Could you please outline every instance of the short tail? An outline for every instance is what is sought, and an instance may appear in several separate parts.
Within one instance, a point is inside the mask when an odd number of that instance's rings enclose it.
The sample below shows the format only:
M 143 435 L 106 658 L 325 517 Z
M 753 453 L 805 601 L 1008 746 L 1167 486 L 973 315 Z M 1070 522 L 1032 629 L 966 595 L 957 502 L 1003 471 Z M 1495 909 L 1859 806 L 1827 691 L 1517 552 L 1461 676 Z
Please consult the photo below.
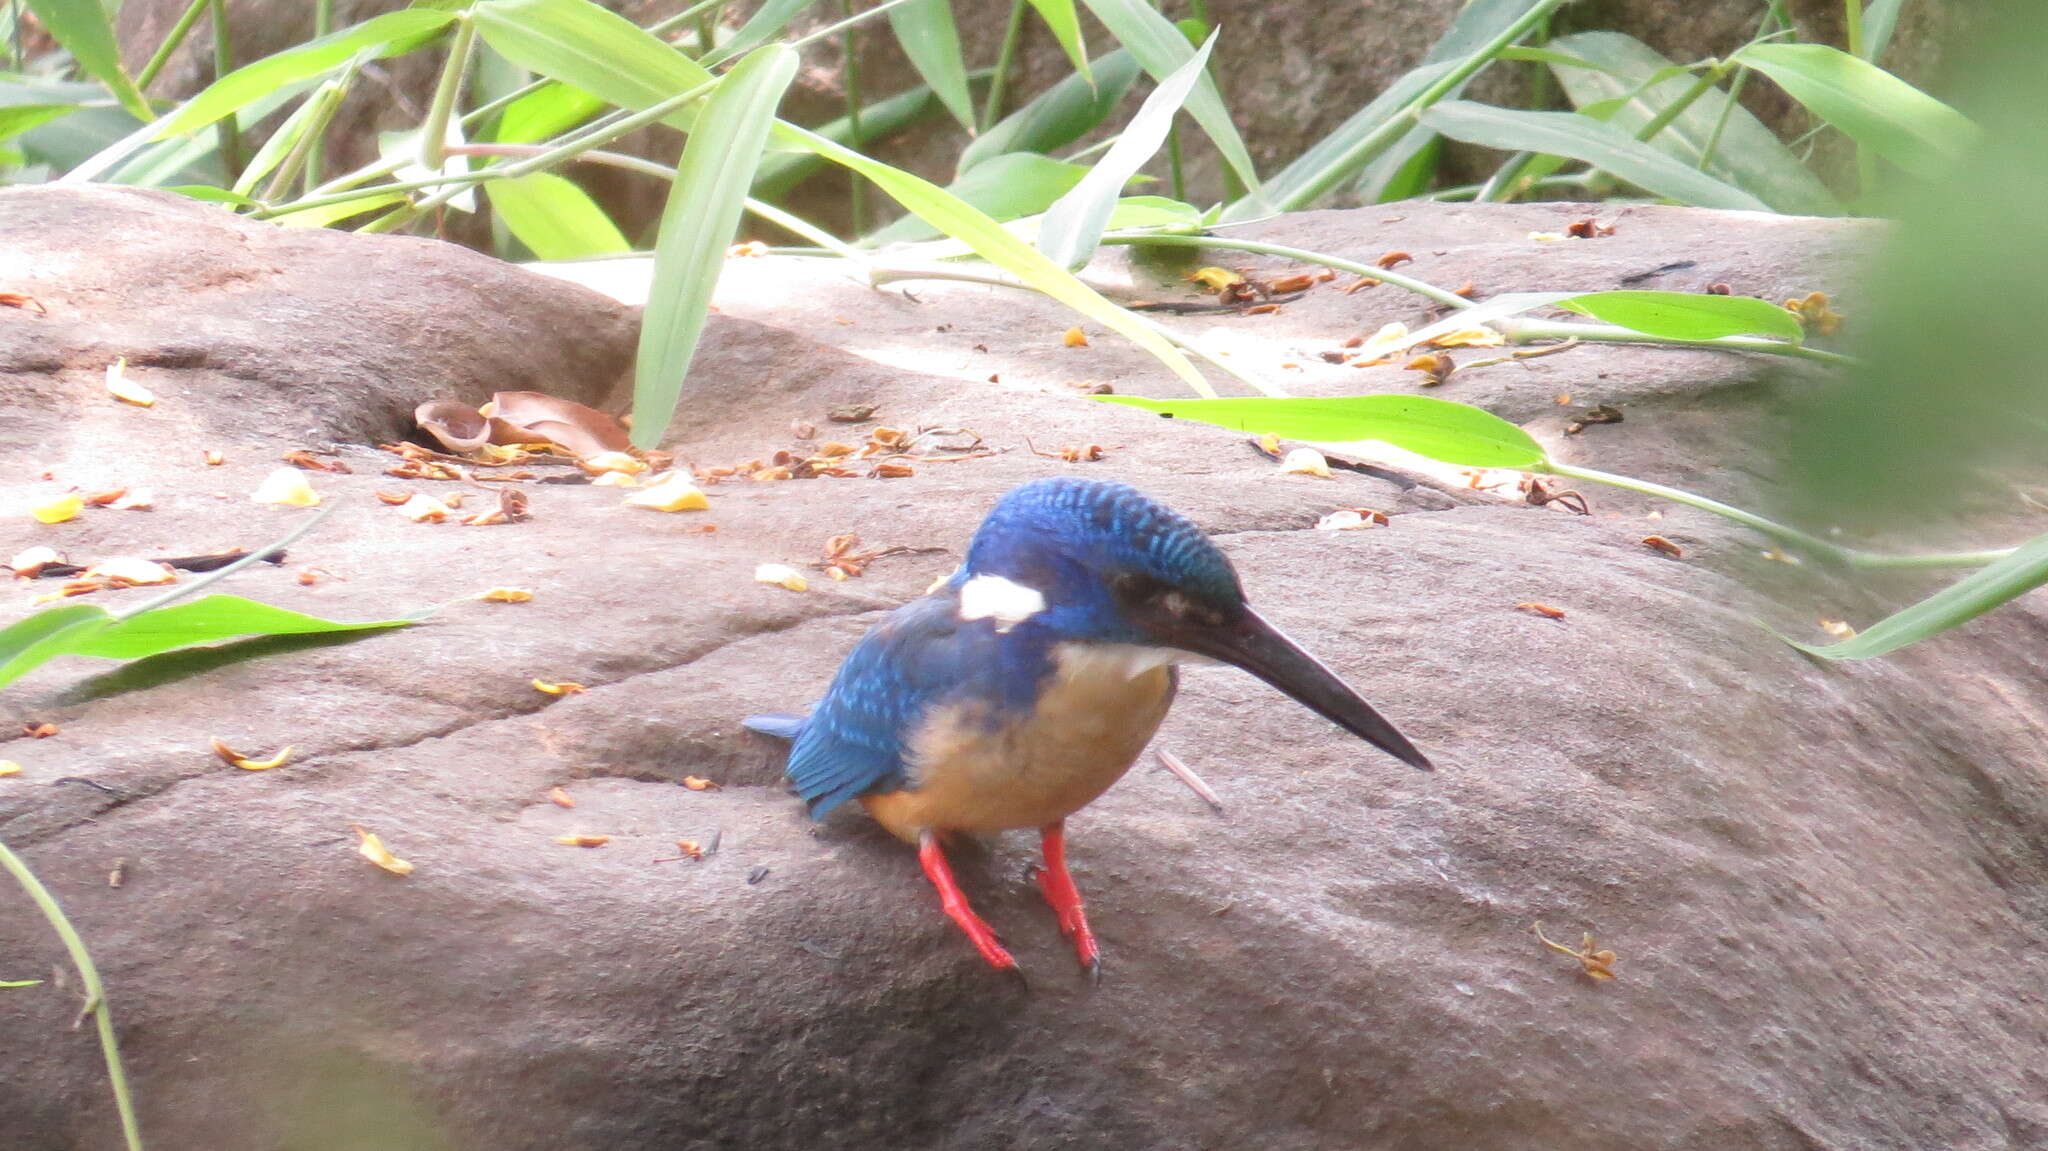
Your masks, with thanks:
M 766 713 L 747 717 L 741 723 L 749 730 L 793 742 L 801 732 L 808 719 L 806 715 L 786 713 Z

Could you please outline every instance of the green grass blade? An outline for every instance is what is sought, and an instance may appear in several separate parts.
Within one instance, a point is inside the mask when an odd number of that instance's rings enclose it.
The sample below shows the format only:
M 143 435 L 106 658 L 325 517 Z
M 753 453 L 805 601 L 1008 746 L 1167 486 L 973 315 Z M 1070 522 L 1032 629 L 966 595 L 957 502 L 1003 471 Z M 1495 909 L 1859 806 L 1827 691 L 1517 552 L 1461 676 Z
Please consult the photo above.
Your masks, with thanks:
M 1553 63 L 1552 72 L 1575 108 L 1618 100 L 1609 114 L 1598 116 L 1633 136 L 1690 88 L 1691 80 L 1675 76 L 1652 81 L 1673 62 L 1635 38 L 1615 32 L 1586 32 L 1552 41 L 1550 46 L 1580 58 L 1582 64 Z M 1739 104 L 1730 112 L 1706 171 L 1714 177 L 1752 193 L 1779 211 L 1796 214 L 1840 215 L 1843 207 L 1805 163 L 1779 140 L 1775 133 Z M 1726 100 L 1726 92 L 1711 93 L 1685 109 L 1647 143 L 1695 168 L 1713 134 Z
M 252 104 L 287 85 L 316 78 L 348 64 L 359 53 L 367 51 L 371 58 L 384 58 L 410 51 L 438 34 L 454 17 L 450 12 L 427 9 L 408 9 L 385 14 L 267 57 L 222 76 L 160 122 L 150 139 L 158 140 L 201 129 Z
M 1464 101 L 1439 104 L 1422 115 L 1423 124 L 1450 138 L 1504 151 L 1532 151 L 1570 157 L 1593 165 L 1652 193 L 1694 206 L 1770 212 L 1770 206 L 1755 196 L 1698 171 L 1613 126 L 1577 113 L 1519 111 Z
M 1029 0 L 1083 80 L 1091 83 L 1095 80 L 1082 36 L 1075 0 Z
M 0 688 L 4 688 L 47 660 L 66 653 L 93 633 L 114 624 L 111 616 L 104 608 L 82 604 L 49 608 L 31 615 L 0 631 Z
M 997 221 L 1003 222 L 1041 213 L 1082 181 L 1090 169 L 1030 152 L 1018 152 L 999 156 L 974 168 L 945 188 L 948 192 Z M 877 245 L 933 239 L 940 233 L 916 215 L 907 215 L 868 237 L 866 243 Z
M 1147 350 L 1201 395 L 1213 396 L 1213 389 L 1187 359 L 1147 323 L 1108 300 L 985 215 L 929 181 L 867 157 L 801 128 L 784 125 L 776 129 L 783 138 L 799 141 L 830 160 L 862 174 L 905 207 L 953 238 L 970 246 L 979 256 L 1017 277 L 1025 285 L 1114 330 Z
M 708 98 L 680 158 L 657 239 L 655 267 L 638 350 L 632 440 L 643 449 L 655 446 L 671 421 L 710 306 L 710 302 L 783 95 L 796 74 L 800 59 L 795 50 L 776 43 L 752 52 L 728 72 Z
M 84 71 L 100 80 L 130 114 L 143 121 L 153 119 L 154 113 L 145 97 L 121 65 L 119 48 L 106 8 L 97 0 L 28 0 L 28 6 L 49 34 L 70 53 Z
M 920 85 L 863 107 L 859 117 L 859 136 L 855 136 L 851 119 L 841 117 L 811 130 L 832 141 L 852 148 L 864 148 L 871 142 L 883 139 L 935 113 L 937 102 L 928 86 Z M 797 151 L 770 151 L 758 169 L 753 193 L 756 199 L 778 200 L 801 181 L 829 163 L 808 148 Z M 781 147 L 787 142 L 778 140 L 775 147 Z
M 968 86 L 966 70 L 950 0 L 910 0 L 889 10 L 887 17 L 897 40 L 915 69 L 947 109 L 971 134 L 974 129 L 974 111 Z
M 718 46 L 717 50 L 702 61 L 709 68 L 741 56 L 779 36 L 791 21 L 814 4 L 817 0 L 766 0 L 727 42 Z
M 1195 55 L 1195 48 L 1178 27 L 1143 0 L 1084 0 L 1088 8 L 1149 74 L 1162 84 Z M 1214 80 L 1205 73 L 1199 77 L 1186 102 L 1187 110 L 1210 137 L 1224 160 L 1248 190 L 1246 200 L 1259 200 L 1261 184 L 1252 161 L 1230 117 Z
M 1431 397 L 1400 395 L 1369 395 L 1331 398 L 1240 398 L 1168 401 L 1126 396 L 1100 396 L 1099 401 L 1150 411 L 1169 418 L 1188 419 L 1249 433 L 1320 442 L 1381 441 L 1443 463 L 1475 467 L 1526 468 L 1545 460 L 1543 449 L 1522 429 L 1479 408 Z
M 1093 63 L 1094 83 L 1079 75 L 1067 76 L 977 137 L 962 153 L 955 172 L 962 175 L 978 165 L 1001 155 L 1020 152 L 1049 153 L 1073 142 L 1109 118 L 1141 71 L 1136 61 L 1127 51 L 1120 49 L 1104 55 Z
M 1797 318 L 1784 308 L 1753 297 L 1711 295 L 1660 291 L 1610 291 L 1580 295 L 1558 301 L 1556 306 L 1642 333 L 1678 340 L 1707 340 L 1736 335 L 1761 335 L 1799 341 L 1805 334 Z
M 1218 33 L 1213 32 L 1196 53 L 1156 87 L 1110 149 L 1077 185 L 1047 210 L 1035 244 L 1052 262 L 1071 269 L 1086 265 L 1096 249 L 1110 217 L 1126 186 L 1165 141 L 1174 119 L 1204 72 Z
M 1904 0 L 1870 0 L 1863 11 L 1864 29 L 1864 42 L 1861 58 L 1875 64 L 1886 50 L 1892 37 Z
M 713 80 L 712 73 L 631 22 L 587 0 L 488 0 L 473 11 L 479 34 L 494 51 L 524 68 L 583 90 L 617 106 L 639 111 Z M 687 131 L 696 120 L 697 104 L 669 116 L 664 122 Z
M 1386 90 L 1266 181 L 1266 198 L 1271 205 L 1289 210 L 1306 208 L 1360 171 L 1379 154 L 1371 151 L 1372 136 L 1458 65 L 1453 60 L 1419 66 L 1398 78 Z M 1425 140 L 1434 133 L 1421 132 Z
M 2011 555 L 1882 620 L 1849 639 L 1826 645 L 1810 645 L 1787 639 L 1788 644 L 1808 654 L 1832 660 L 1872 658 L 1886 654 L 1955 627 L 2048 582 L 2048 534 L 2029 541 Z
M 485 186 L 491 205 L 508 230 L 541 261 L 566 261 L 629 252 L 632 246 L 605 213 L 581 188 L 566 178 L 550 173 L 535 173 L 521 178 L 494 180 Z
M 1363 165 L 1353 188 L 1365 202 L 1383 202 L 1421 193 L 1433 175 L 1435 155 L 1440 151 L 1440 136 L 1427 128 L 1417 127 L 1406 133 L 1381 154 Z M 1479 52 L 1523 18 L 1541 0 L 1472 0 L 1464 5 L 1445 32 L 1420 62 L 1420 67 L 1463 61 Z M 1466 85 L 1460 84 L 1447 92 L 1443 99 L 1459 99 Z
M 1954 109 L 1874 65 L 1833 48 L 1815 44 L 1751 44 L 1732 58 L 1769 77 L 1801 104 L 1858 143 L 1909 172 L 1927 179 L 1944 174 L 1980 134 L 1975 124 Z
M 329 620 L 230 595 L 211 595 L 192 601 L 139 613 L 88 633 L 59 653 L 111 659 L 134 659 L 182 648 L 252 636 L 322 634 L 386 629 L 410 626 L 417 620 L 399 619 L 354 623 Z
M 495 143 L 532 143 L 545 140 L 586 122 L 608 107 L 604 100 L 571 85 L 555 82 L 543 86 L 515 100 L 504 109 L 490 137 Z

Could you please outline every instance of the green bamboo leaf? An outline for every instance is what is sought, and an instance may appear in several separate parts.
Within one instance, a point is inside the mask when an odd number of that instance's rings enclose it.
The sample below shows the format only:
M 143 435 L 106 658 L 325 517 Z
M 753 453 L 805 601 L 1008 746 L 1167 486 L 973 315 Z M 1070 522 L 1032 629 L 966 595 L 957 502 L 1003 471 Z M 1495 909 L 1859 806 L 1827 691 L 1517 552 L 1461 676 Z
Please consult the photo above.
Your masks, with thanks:
M 1029 0 L 1083 80 L 1090 83 L 1095 82 L 1080 29 L 1077 11 L 1074 0 Z
M 1087 6 L 1123 47 L 1131 52 L 1148 74 L 1163 83 L 1194 56 L 1195 50 L 1182 30 L 1143 0 L 1084 0 Z M 1247 190 L 1246 200 L 1259 200 L 1261 184 L 1252 161 L 1232 121 L 1213 78 L 1201 74 L 1186 102 L 1187 111 L 1197 120 Z
M 859 149 L 885 138 L 933 114 L 937 104 L 929 87 L 921 85 L 865 106 L 861 111 L 857 138 L 850 117 L 841 117 L 812 130 L 836 143 Z M 753 194 L 758 199 L 777 201 L 793 187 L 829 162 L 807 147 L 794 151 L 784 150 L 790 142 L 779 139 L 774 141 L 757 172 Z
M 1108 300 L 979 211 L 932 183 L 846 148 L 822 136 L 784 124 L 776 131 L 785 138 L 800 141 L 828 159 L 862 174 L 905 207 L 951 237 L 968 245 L 982 258 L 1018 277 L 1025 285 L 1112 329 L 1147 350 L 1200 394 L 1213 396 L 1213 390 L 1187 359 L 1147 323 Z
M 1613 324 L 1655 336 L 1685 340 L 1707 340 L 1736 335 L 1761 335 L 1800 341 L 1805 333 L 1796 317 L 1786 309 L 1756 298 L 1645 290 L 1641 291 L 1612 291 L 1584 294 L 1557 301 L 1556 306 Z
M 1695 206 L 1740 210 L 1769 211 L 1769 205 L 1751 194 L 1698 171 L 1618 129 L 1578 113 L 1518 111 L 1463 101 L 1439 104 L 1422 114 L 1423 124 L 1452 139 L 1506 151 L 1532 151 L 1570 157 L 1593 165 L 1652 193 Z
M 160 122 L 149 139 L 160 140 L 201 129 L 252 104 L 288 85 L 314 80 L 349 63 L 359 53 L 367 52 L 370 58 L 379 59 L 408 52 L 440 33 L 454 17 L 453 13 L 429 9 L 409 9 L 387 13 L 256 61 L 221 77 Z
M 125 109 L 139 120 L 146 121 L 154 118 L 154 113 L 145 97 L 121 65 L 119 47 L 106 9 L 99 0 L 28 0 L 28 6 L 49 34 L 70 53 L 84 71 L 102 81 Z
M 509 103 L 501 114 L 490 139 L 502 143 L 532 143 L 547 139 L 587 121 L 608 107 L 604 100 L 571 85 L 553 81 Z
M 87 633 L 61 653 L 109 659 L 135 659 L 177 649 L 251 636 L 322 634 L 388 629 L 414 625 L 418 620 L 400 619 L 351 623 L 320 618 L 231 595 L 209 595 L 196 600 L 143 612 Z
M 1670 60 L 1633 37 L 1614 32 L 1588 32 L 1553 40 L 1549 46 L 1579 57 L 1576 63 L 1553 62 L 1552 71 L 1572 104 L 1590 115 L 1595 104 L 1612 110 L 1598 116 L 1633 136 L 1692 87 Z M 1843 208 L 1818 177 L 1757 118 L 1739 105 L 1729 110 L 1706 173 L 1751 193 L 1780 212 L 1838 216 Z M 1696 168 L 1724 110 L 1727 93 L 1713 92 L 1695 101 L 1646 143 Z
M 348 86 L 339 80 L 330 80 L 322 83 L 271 135 L 246 165 L 231 191 L 247 197 L 255 192 L 258 184 L 284 161 L 309 131 L 324 132 L 334 112 L 339 107 Z
M 1441 150 L 1441 138 L 1434 132 L 1420 125 L 1402 136 L 1381 154 L 1363 165 L 1353 186 L 1360 198 L 1367 202 L 1387 202 L 1422 193 L 1434 175 L 1434 158 Z M 1541 0 L 1469 0 L 1420 63 L 1420 68 L 1470 59 L 1523 17 Z M 1445 100 L 1459 99 L 1466 85 L 1459 84 L 1444 95 Z
M 1943 174 L 1980 135 L 1975 124 L 1959 112 L 1882 69 L 1831 47 L 1815 44 L 1752 44 L 1737 52 L 1732 59 L 1765 74 L 1805 107 L 1862 145 L 1909 172 L 1929 178 Z
M 513 179 L 494 180 L 486 185 L 486 193 L 494 210 L 507 229 L 539 259 L 545 261 L 565 261 L 629 252 L 632 246 L 606 214 L 580 187 L 564 177 L 544 172 Z
M 710 300 L 735 232 L 779 104 L 801 61 L 796 50 L 775 43 L 752 52 L 727 73 L 710 96 L 680 158 L 657 240 L 655 267 L 638 350 L 632 439 L 641 448 L 655 447 L 671 420 L 710 305 Z
M 49 122 L 71 114 L 78 110 L 78 105 L 67 104 L 49 105 L 16 105 L 0 106 L 0 140 L 5 140 Z
M 1849 639 L 1826 645 L 1811 645 L 1787 639 L 1788 644 L 1808 654 L 1832 660 L 1872 658 L 1886 654 L 1955 627 L 2048 582 L 2048 534 L 2029 541 L 2011 555 L 1882 620 Z
M 1204 73 L 1217 35 L 1214 31 L 1191 58 L 1156 87 L 1111 148 L 1076 186 L 1047 210 L 1035 244 L 1052 262 L 1071 269 L 1085 265 L 1094 253 L 1112 213 L 1126 186 L 1165 141 L 1175 117 Z
M 1093 62 L 1094 83 L 1077 74 L 1066 77 L 974 139 L 961 154 L 956 170 L 959 175 L 999 155 L 1021 152 L 1048 153 L 1072 143 L 1110 117 L 1141 70 L 1129 51 L 1118 49 Z
M 93 605 L 72 605 L 50 608 L 33 614 L 0 631 L 0 689 L 6 686 L 49 659 L 66 653 L 93 633 L 113 624 L 112 616 L 104 609 Z
M 381 208 L 405 202 L 408 197 L 402 192 L 381 192 L 374 189 L 364 189 L 361 198 L 281 214 L 272 218 L 272 223 L 291 228 L 321 228 Z
M 1146 195 L 1126 197 L 1119 200 L 1111 214 L 1107 227 L 1109 231 L 1134 230 L 1160 230 L 1192 233 L 1200 230 L 1203 223 L 1203 212 L 1192 205 L 1163 196 Z
M 1327 398 L 1237 398 L 1172 401 L 1115 395 L 1094 397 L 1103 402 L 1138 408 L 1170 418 L 1187 419 L 1254 434 L 1269 434 L 1291 439 L 1333 443 L 1380 441 L 1450 465 L 1494 468 L 1527 468 L 1546 459 L 1542 448 L 1524 430 L 1477 407 L 1425 396 L 1373 395 Z
M 609 103 L 638 111 L 713 80 L 712 73 L 629 21 L 587 0 L 488 0 L 473 10 L 478 32 L 494 51 L 524 68 L 591 93 Z M 686 131 L 696 122 L 696 105 L 667 117 L 664 122 Z
M 974 111 L 967 81 L 966 70 L 950 0 L 909 0 L 889 9 L 887 15 L 892 29 L 907 58 L 943 104 L 971 134 L 974 129 Z
M 1588 59 L 1559 50 L 1554 46 L 1562 40 L 1554 40 L 1544 47 L 1511 46 L 1498 54 L 1497 59 L 1508 61 L 1525 62 L 1602 71 L 1602 66 Z
M 250 197 L 229 190 L 207 185 L 181 185 L 162 188 L 163 191 L 175 193 L 196 200 L 234 205 L 238 207 L 261 207 L 260 202 Z
M 1026 151 L 997 157 L 974 168 L 947 187 L 947 191 L 1000 223 L 1041 213 L 1080 182 L 1090 169 Z M 877 245 L 933 239 L 940 233 L 914 214 L 898 220 L 867 238 L 866 243 Z
M 765 0 L 731 38 L 702 60 L 707 67 L 713 67 L 741 56 L 779 36 L 792 20 L 814 4 L 817 0 Z
M 1870 0 L 1864 10 L 1864 42 L 1862 58 L 1875 64 L 1882 57 L 1892 37 L 1898 17 L 1903 6 L 1903 0 Z
M 1374 157 L 1370 149 L 1372 135 L 1383 128 L 1434 84 L 1458 66 L 1456 61 L 1442 61 L 1412 69 L 1266 182 L 1266 201 L 1287 211 L 1308 207 L 1347 179 L 1356 175 Z M 1248 207 L 1241 210 L 1235 203 L 1231 208 L 1232 216 L 1256 214 Z M 1423 144 L 1435 134 L 1420 129 Z

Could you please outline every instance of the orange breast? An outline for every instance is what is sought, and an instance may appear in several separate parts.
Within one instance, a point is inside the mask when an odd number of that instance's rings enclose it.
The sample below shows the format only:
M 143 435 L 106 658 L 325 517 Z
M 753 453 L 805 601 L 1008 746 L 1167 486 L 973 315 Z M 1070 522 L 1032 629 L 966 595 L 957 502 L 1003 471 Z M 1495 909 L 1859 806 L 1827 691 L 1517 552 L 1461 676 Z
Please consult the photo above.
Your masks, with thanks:
M 922 830 L 985 832 L 1045 826 L 1091 803 L 1128 770 L 1161 724 L 1174 695 L 1175 678 L 1170 666 L 1125 658 L 1106 658 L 1098 650 L 1065 656 L 1033 714 L 991 726 L 974 704 L 944 708 L 929 718 L 910 744 L 911 788 L 862 798 L 867 810 L 895 835 L 913 842 Z

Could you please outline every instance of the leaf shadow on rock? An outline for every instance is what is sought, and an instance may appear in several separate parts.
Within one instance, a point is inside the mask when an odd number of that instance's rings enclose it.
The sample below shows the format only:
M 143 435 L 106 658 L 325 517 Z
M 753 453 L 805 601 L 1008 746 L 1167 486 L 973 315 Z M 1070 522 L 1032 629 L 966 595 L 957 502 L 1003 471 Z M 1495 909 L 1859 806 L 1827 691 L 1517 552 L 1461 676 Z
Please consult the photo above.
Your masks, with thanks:
M 254 659 L 353 643 L 381 633 L 370 631 L 258 637 L 212 646 L 183 649 L 129 662 L 111 671 L 85 679 L 57 696 L 55 702 L 68 707 L 165 685 L 185 678 Z

